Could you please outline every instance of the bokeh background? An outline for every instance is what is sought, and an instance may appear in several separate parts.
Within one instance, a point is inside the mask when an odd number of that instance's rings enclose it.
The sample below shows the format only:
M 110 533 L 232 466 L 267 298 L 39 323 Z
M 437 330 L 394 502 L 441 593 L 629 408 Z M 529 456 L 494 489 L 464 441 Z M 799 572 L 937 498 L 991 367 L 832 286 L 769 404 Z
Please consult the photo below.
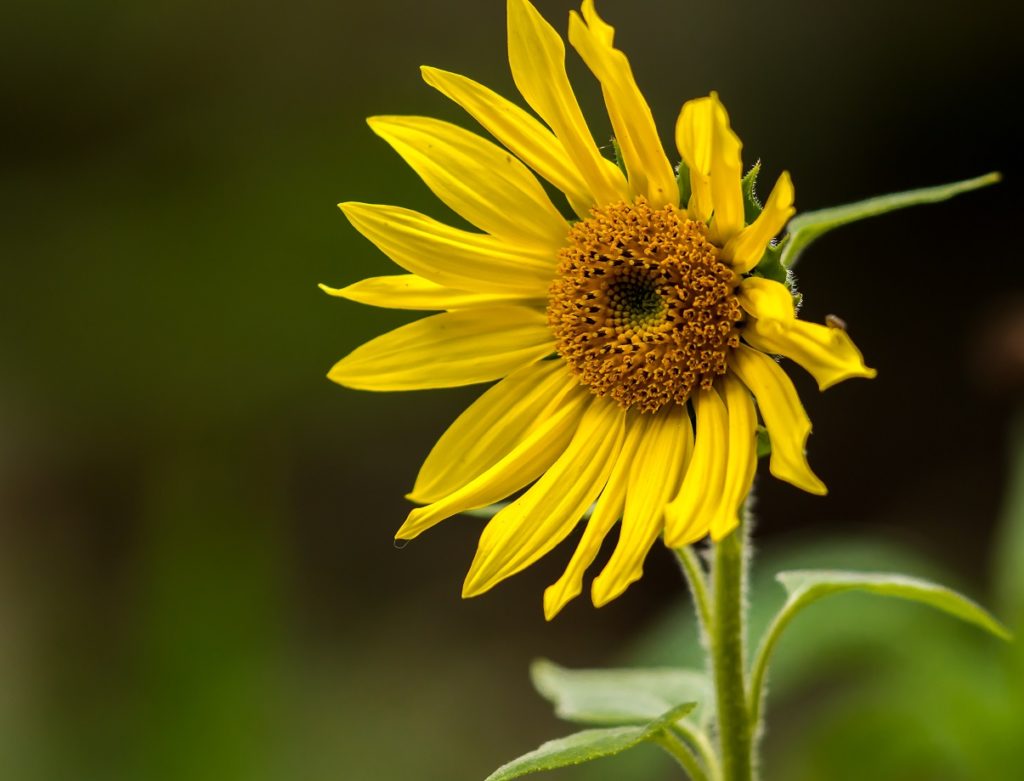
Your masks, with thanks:
M 464 603 L 458 594 L 482 521 L 456 518 L 399 551 L 390 540 L 407 509 L 403 497 L 431 443 L 479 389 L 383 396 L 342 390 L 323 377 L 334 361 L 367 338 L 411 318 L 331 299 L 316 290 L 393 269 L 334 207 L 341 200 L 398 203 L 448 220 L 443 207 L 362 120 L 376 113 L 421 113 L 473 124 L 418 78 L 423 62 L 467 74 L 510 96 L 502 0 L 71 2 L 6 1 L 0 15 L 0 264 L 0 777 L 11 779 L 474 780 L 546 738 L 567 733 L 527 684 L 527 662 L 542 655 L 575 666 L 692 661 L 696 649 L 678 573 L 664 550 L 651 553 L 645 579 L 600 612 L 578 599 L 555 623 L 543 622 L 540 596 L 569 556 L 569 545 L 485 597 Z M 1024 376 L 1019 104 L 1023 21 L 1002 0 L 821 3 L 797 0 L 704 3 L 603 0 L 667 140 L 682 101 L 718 89 L 744 142 L 747 160 L 764 159 L 766 183 L 789 168 L 803 210 L 1002 169 L 1006 183 L 938 206 L 905 211 L 840 230 L 814 245 L 798 269 L 808 318 L 841 315 L 880 376 L 819 394 L 805 376 L 796 377 L 815 425 L 810 458 L 832 490 L 823 500 L 763 478 L 759 490 L 757 615 L 782 599 L 770 571 L 791 563 L 905 568 L 955 583 L 1020 627 L 1024 534 L 1006 532 L 1023 512 L 1013 503 L 1012 426 Z M 864 778 L 942 781 L 1024 778 L 1022 654 L 920 610 L 844 597 L 804 618 L 780 650 L 765 758 L 768 780 Z M 654 751 L 552 775 L 556 778 L 674 778 Z M 609 137 L 596 84 L 573 54 L 569 67 L 597 138 Z M 570 2 L 541 0 L 537 6 L 563 31 Z

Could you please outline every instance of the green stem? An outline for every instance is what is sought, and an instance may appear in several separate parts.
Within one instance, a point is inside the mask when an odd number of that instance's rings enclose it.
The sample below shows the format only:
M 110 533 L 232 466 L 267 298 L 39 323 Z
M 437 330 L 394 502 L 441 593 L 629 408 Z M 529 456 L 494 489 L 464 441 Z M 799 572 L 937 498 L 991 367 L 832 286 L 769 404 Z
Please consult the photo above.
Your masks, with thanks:
M 666 731 L 655 740 L 678 761 L 692 781 L 709 781 L 708 777 L 694 753 L 679 737 L 670 731 Z
M 704 568 L 697 554 L 692 547 L 688 546 L 674 550 L 688 584 L 691 593 L 693 597 L 696 612 L 704 634 L 710 633 L 712 619 L 710 602 L 708 597 L 707 582 Z
M 706 769 L 709 781 L 721 781 L 722 777 L 721 767 L 713 745 L 704 731 L 693 727 L 684 720 L 675 724 L 674 728 L 681 738 L 692 746 Z
M 765 678 L 772 653 L 783 631 L 803 606 L 798 602 L 790 602 L 776 615 L 772 623 L 763 636 L 754 660 L 751 670 L 751 683 L 749 695 L 750 702 L 749 709 L 752 724 L 756 725 L 760 723 Z
M 710 647 L 716 695 L 719 745 L 722 759 L 724 781 L 753 781 L 752 732 L 745 685 L 745 614 L 744 607 L 746 552 L 746 522 L 714 546 L 713 586 L 714 616 Z

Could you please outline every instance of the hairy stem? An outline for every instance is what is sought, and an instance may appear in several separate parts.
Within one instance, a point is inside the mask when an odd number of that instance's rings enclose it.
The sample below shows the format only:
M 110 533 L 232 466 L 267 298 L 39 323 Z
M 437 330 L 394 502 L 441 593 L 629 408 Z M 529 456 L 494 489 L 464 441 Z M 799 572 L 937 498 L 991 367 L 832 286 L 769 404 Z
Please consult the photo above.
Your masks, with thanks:
M 714 545 L 713 586 L 714 614 L 710 647 L 717 704 L 718 737 L 723 769 L 723 781 L 753 781 L 752 738 L 753 733 L 748 706 L 745 677 L 745 607 L 744 603 L 747 535 L 745 522 L 734 531 Z
M 751 673 L 751 684 L 749 694 L 749 711 L 752 725 L 758 725 L 762 715 L 762 709 L 763 693 L 768 665 L 775 646 L 783 631 L 801 608 L 800 604 L 787 604 L 775 618 L 763 637 L 756 654 Z
M 708 777 L 697 758 L 689 746 L 676 735 L 670 731 L 666 731 L 655 740 L 660 745 L 677 760 L 692 781 L 709 781 Z
M 692 547 L 688 546 L 673 550 L 680 564 L 693 598 L 695 608 L 702 631 L 706 636 L 711 630 L 712 613 L 708 593 L 706 573 L 699 557 Z
M 704 731 L 691 725 L 684 720 L 674 725 L 675 732 L 694 749 L 706 770 L 709 781 L 722 781 L 722 771 L 715 749 L 707 735 Z

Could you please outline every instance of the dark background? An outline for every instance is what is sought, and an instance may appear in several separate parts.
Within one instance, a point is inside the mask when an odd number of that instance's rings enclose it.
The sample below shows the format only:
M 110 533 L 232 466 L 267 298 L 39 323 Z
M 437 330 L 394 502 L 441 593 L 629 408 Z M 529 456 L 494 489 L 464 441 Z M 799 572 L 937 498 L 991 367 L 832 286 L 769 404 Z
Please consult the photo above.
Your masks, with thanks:
M 420 63 L 465 73 L 511 97 L 502 1 L 458 2 L 40 2 L 7 0 L 0 25 L 0 264 L 0 776 L 15 779 L 478 779 L 516 753 L 565 731 L 527 686 L 526 664 L 541 654 L 567 664 L 608 664 L 629 659 L 635 637 L 678 609 L 681 585 L 670 556 L 656 548 L 641 582 L 601 612 L 578 599 L 551 625 L 542 621 L 541 594 L 569 558 L 569 546 L 484 597 L 463 603 L 458 594 L 482 521 L 455 518 L 398 552 L 390 542 L 407 509 L 403 497 L 432 442 L 480 389 L 380 395 L 341 390 L 323 377 L 334 361 L 374 334 L 412 318 L 328 298 L 316 289 L 394 270 L 334 207 L 341 200 L 394 203 L 450 218 L 410 170 L 362 121 L 377 113 L 421 113 L 473 124 L 418 78 Z M 1003 2 L 706 3 L 603 0 L 598 9 L 613 24 L 668 143 L 682 101 L 718 89 L 751 162 L 763 157 L 766 183 L 788 168 L 801 210 L 1003 170 L 1004 184 L 936 206 L 901 212 L 842 229 L 817 243 L 798 267 L 807 319 L 841 315 L 879 377 L 819 393 L 806 376 L 793 372 L 815 426 L 809 457 L 832 491 L 822 500 L 762 477 L 758 545 L 769 551 L 825 536 L 895 542 L 942 565 L 972 594 L 985 598 L 993 529 L 1006 484 L 1007 422 L 1020 397 L 1024 352 L 1020 226 L 1020 23 Z M 572 53 L 569 68 L 596 137 L 609 137 L 596 84 Z M 571 3 L 541 0 L 537 6 L 561 32 Z

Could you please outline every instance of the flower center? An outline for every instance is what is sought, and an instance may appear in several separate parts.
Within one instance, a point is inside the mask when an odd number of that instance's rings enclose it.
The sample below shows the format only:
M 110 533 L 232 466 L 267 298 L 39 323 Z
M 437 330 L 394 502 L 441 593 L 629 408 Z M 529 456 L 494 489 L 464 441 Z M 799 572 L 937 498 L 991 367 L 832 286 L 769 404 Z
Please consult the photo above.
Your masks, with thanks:
M 621 203 L 592 210 L 592 216 L 575 224 L 569 234 L 569 244 L 560 251 L 559 274 L 549 289 L 548 320 L 556 339 L 557 350 L 580 381 L 598 395 L 608 395 L 624 407 L 652 413 L 670 402 L 684 404 L 697 387 L 710 388 L 716 377 L 725 374 L 728 351 L 739 344 L 738 322 L 742 316 L 735 290 L 740 278 L 719 258 L 718 249 L 708 241 L 704 224 L 693 221 L 672 204 L 655 210 L 642 198 L 631 204 Z

